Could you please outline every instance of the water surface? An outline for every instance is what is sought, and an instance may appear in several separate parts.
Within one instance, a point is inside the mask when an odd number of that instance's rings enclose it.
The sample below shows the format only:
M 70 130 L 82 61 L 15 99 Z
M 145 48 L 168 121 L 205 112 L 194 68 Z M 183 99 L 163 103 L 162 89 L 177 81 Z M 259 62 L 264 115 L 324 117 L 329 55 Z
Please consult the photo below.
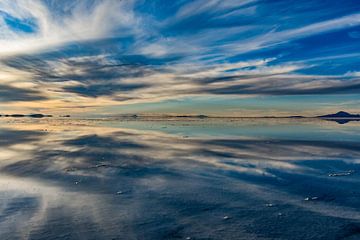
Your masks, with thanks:
M 320 120 L 278 119 L 236 119 L 158 120 L 141 119 L 135 120 L 113 119 L 94 120 L 68 119 L 4 119 L 0 119 L 0 239 L 258 239 L 360 239 L 360 168 L 360 122 L 350 122 L 346 124 Z

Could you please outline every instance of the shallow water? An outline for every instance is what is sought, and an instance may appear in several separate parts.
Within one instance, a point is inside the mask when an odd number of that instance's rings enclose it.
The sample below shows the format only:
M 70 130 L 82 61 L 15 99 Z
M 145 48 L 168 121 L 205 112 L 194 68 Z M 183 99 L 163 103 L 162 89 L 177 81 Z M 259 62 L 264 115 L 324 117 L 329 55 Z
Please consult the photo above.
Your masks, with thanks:
M 100 120 L 62 119 L 3 119 L 0 124 L 0 239 L 258 239 L 360 239 L 360 122 L 350 122 L 346 124 L 320 120 L 264 119 L 209 119 L 186 121 L 141 119 L 137 120 L 111 119 Z

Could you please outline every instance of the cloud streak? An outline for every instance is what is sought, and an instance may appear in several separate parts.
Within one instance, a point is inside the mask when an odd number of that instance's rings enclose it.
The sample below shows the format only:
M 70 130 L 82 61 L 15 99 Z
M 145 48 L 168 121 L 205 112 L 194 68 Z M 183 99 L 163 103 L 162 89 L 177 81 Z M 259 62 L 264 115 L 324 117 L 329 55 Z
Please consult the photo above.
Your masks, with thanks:
M 42 95 L 40 91 L 26 89 L 18 88 L 0 84 L 0 102 L 5 102 L 26 101 L 36 101 L 48 99 L 46 97 Z

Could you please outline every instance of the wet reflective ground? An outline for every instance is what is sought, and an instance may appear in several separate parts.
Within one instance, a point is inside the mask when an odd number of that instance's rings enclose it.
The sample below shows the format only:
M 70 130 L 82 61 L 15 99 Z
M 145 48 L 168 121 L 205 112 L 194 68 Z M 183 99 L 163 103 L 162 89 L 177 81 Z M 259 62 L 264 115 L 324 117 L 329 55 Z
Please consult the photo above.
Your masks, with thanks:
M 351 122 L 344 124 L 321 120 L 261 119 L 208 119 L 185 121 L 144 119 L 130 120 L 12 119 L 0 119 L 0 239 L 258 239 L 360 239 L 360 122 Z

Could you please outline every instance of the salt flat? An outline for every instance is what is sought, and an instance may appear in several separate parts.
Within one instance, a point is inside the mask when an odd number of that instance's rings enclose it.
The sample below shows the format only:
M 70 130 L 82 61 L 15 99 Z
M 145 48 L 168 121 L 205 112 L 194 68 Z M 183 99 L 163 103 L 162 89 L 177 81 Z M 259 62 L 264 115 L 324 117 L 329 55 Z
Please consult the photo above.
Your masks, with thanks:
M 198 119 L 193 121 L 161 119 L 52 119 L 0 119 L 0 239 L 225 239 L 356 239 L 360 237 L 360 179 L 359 175 L 360 145 L 360 122 L 351 122 L 344 124 L 322 120 L 276 119 Z

